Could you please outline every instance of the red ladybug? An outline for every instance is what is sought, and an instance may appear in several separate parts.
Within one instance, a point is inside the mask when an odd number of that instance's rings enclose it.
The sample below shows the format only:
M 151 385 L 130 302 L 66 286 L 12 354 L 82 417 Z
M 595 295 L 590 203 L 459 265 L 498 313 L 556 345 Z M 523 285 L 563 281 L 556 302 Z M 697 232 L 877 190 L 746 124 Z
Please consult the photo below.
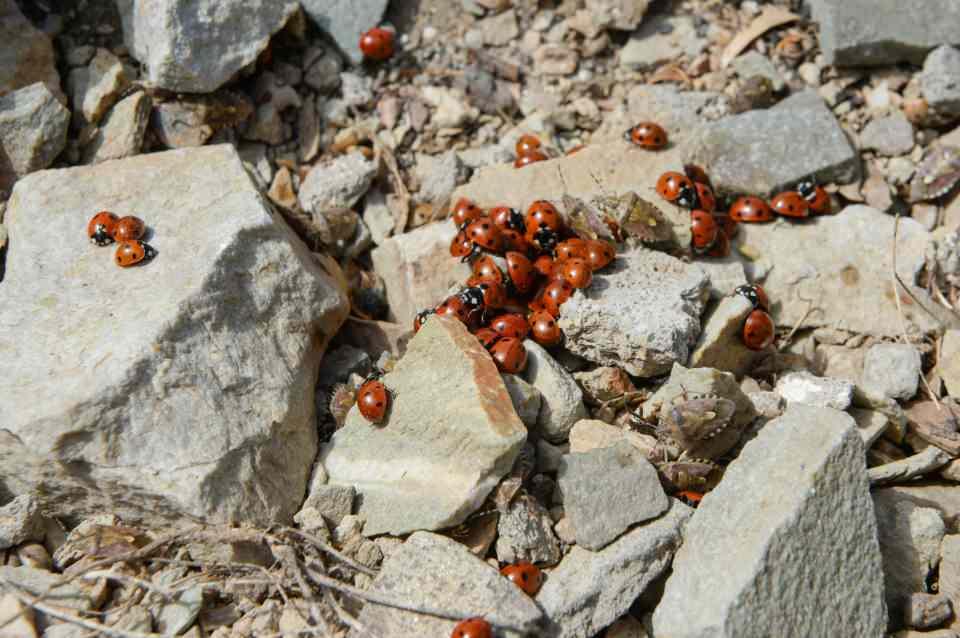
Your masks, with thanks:
M 684 172 L 689 179 L 696 183 L 700 183 L 712 187 L 709 177 L 703 168 L 694 164 L 684 164 Z
M 435 309 L 430 308 L 419 311 L 414 319 L 413 323 L 413 327 L 414 333 L 417 333 L 424 324 L 431 314 L 435 314 Z
M 515 374 L 523 371 L 527 362 L 527 352 L 521 340 L 514 338 L 507 337 L 498 339 L 490 348 L 490 352 L 498 368 L 503 372 L 511 374 Z
M 564 280 L 562 281 L 551 281 L 544 289 L 541 298 L 543 305 L 543 309 L 555 317 L 559 317 L 560 313 L 560 307 L 564 302 L 568 300 L 573 293 L 574 289 L 568 281 Z
M 728 256 L 730 252 L 730 241 L 726 234 L 721 229 L 718 233 L 717 238 L 713 245 L 706 253 L 706 257 L 723 258 Z
M 357 406 L 362 416 L 369 421 L 374 423 L 378 423 L 382 421 L 387 411 L 389 396 L 386 388 L 383 383 L 374 378 L 370 378 L 363 383 L 358 391 L 357 396 Z
M 492 208 L 488 211 L 488 215 L 496 226 L 502 230 L 510 229 L 525 232 L 525 228 L 523 216 L 516 210 L 508 206 L 498 206 Z
M 104 246 L 108 245 L 114 241 L 114 233 L 118 219 L 116 215 L 108 211 L 102 211 L 97 213 L 89 220 L 87 228 L 87 233 L 91 242 L 99 246 Z
M 703 253 L 709 250 L 717 240 L 719 233 L 719 226 L 713 215 L 708 212 L 701 210 L 693 210 L 691 213 L 691 231 L 692 239 L 691 241 L 694 252 Z
M 482 281 L 491 281 L 499 283 L 503 283 L 504 279 L 503 273 L 500 269 L 495 260 L 489 255 L 483 255 L 474 262 L 472 268 L 473 275 Z
M 806 181 L 797 184 L 797 191 L 808 203 L 811 212 L 815 214 L 827 214 L 831 212 L 831 202 L 829 194 L 820 186 L 811 181 Z
M 489 325 L 489 328 L 502 337 L 510 337 L 524 340 L 531 329 L 526 319 L 520 313 L 508 313 L 500 315 L 492 320 Z
M 537 257 L 533 263 L 533 266 L 538 273 L 543 276 L 550 276 L 553 270 L 554 259 L 549 255 L 545 254 Z
M 467 238 L 476 246 L 493 253 L 500 253 L 503 249 L 503 238 L 498 228 L 495 226 L 490 218 L 485 216 L 479 218 L 468 224 L 465 230 Z
M 560 261 L 575 258 L 585 259 L 588 255 L 587 250 L 587 244 L 585 240 L 578 238 L 572 238 L 559 242 L 554 249 L 555 260 Z
M 529 252 L 531 247 L 524 234 L 517 230 L 509 228 L 507 229 L 501 229 L 500 232 L 503 239 L 505 250 L 514 251 L 524 253 Z
M 519 137 L 515 146 L 516 156 L 523 156 L 540 150 L 542 143 L 535 135 L 526 134 Z
M 474 335 L 485 349 L 489 350 L 495 342 L 501 338 L 501 335 L 494 330 L 488 327 L 478 328 L 474 333 Z
M 731 206 L 728 212 L 729 217 L 736 222 L 749 223 L 759 223 L 772 221 L 774 217 L 772 209 L 760 198 L 752 196 L 745 196 L 737 199 Z
M 554 317 L 545 311 L 532 312 L 528 319 L 531 336 L 537 343 L 543 346 L 548 347 L 558 344 L 562 339 L 562 332 Z
M 477 285 L 481 292 L 483 301 L 483 308 L 490 309 L 496 309 L 501 308 L 505 305 L 506 299 L 506 293 L 502 284 L 498 282 L 490 281 L 485 281 Z
M 736 288 L 734 292 L 747 298 L 752 304 L 756 308 L 769 312 L 770 308 L 769 298 L 762 287 L 758 284 L 745 284 Z
M 560 271 L 564 280 L 568 282 L 573 288 L 579 289 L 588 288 L 592 281 L 592 269 L 589 262 L 585 259 L 579 258 L 572 258 L 556 263 L 560 264 Z
M 461 229 L 451 241 L 449 251 L 452 257 L 466 257 L 472 253 L 473 245 L 467 236 L 466 231 Z
M 530 562 L 519 562 L 514 564 L 506 566 L 500 570 L 501 575 L 505 576 L 530 596 L 534 596 L 540 589 L 542 582 L 542 571 Z
M 537 296 L 528 303 L 528 309 L 533 313 L 542 312 L 546 312 L 545 306 L 543 302 L 542 294 Z
M 587 258 L 590 263 L 591 267 L 594 271 L 602 269 L 614 260 L 615 256 L 615 250 L 612 244 L 603 240 L 591 240 L 587 242 Z
M 156 251 L 148 244 L 140 240 L 120 241 L 115 254 L 115 262 L 121 267 L 130 267 L 140 263 L 148 261 L 152 259 L 156 256 Z
M 656 150 L 661 149 L 666 146 L 668 139 L 666 131 L 659 125 L 653 122 L 641 122 L 624 133 L 624 138 L 628 141 L 640 147 L 652 150 Z
M 493 636 L 491 625 L 482 618 L 478 617 L 466 619 L 458 623 L 454 628 L 450 638 L 492 638 Z
M 119 241 L 137 240 L 142 238 L 145 232 L 145 224 L 140 218 L 133 216 L 124 216 L 117 221 L 113 234 L 114 240 Z
M 694 182 L 694 186 L 697 196 L 698 207 L 702 210 L 710 213 L 714 213 L 716 209 L 716 198 L 711 188 L 706 184 L 699 182 Z
M 656 184 L 656 191 L 662 198 L 669 202 L 685 207 L 690 208 L 694 206 L 696 201 L 696 190 L 692 181 L 686 176 L 678 172 L 670 171 L 661 175 Z
M 537 162 L 543 161 L 549 159 L 546 155 L 540 151 L 537 150 L 517 157 L 514 163 L 514 168 L 521 168 Z
M 507 269 L 507 275 L 511 284 L 520 294 L 525 294 L 532 290 L 536 282 L 536 272 L 534 266 L 524 254 L 510 251 L 506 253 L 505 258 Z
M 362 34 L 359 41 L 359 47 L 363 55 L 371 60 L 382 61 L 389 59 L 394 54 L 394 35 L 392 31 L 377 27 L 369 30 Z
M 729 214 L 724 214 L 714 213 L 714 216 L 720 226 L 721 232 L 725 233 L 729 239 L 735 238 L 739 231 L 739 223 L 732 218 Z
M 528 207 L 525 218 L 525 225 L 527 236 L 529 237 L 542 227 L 546 227 L 555 232 L 559 232 L 562 225 L 562 220 L 558 211 L 552 203 L 546 200 L 536 200 Z
M 809 204 L 800 194 L 794 191 L 785 191 L 775 196 L 770 203 L 770 207 L 774 212 L 784 216 L 801 218 L 805 218 L 809 216 Z
M 481 208 L 471 200 L 467 198 L 460 198 L 455 204 L 451 213 L 451 218 L 455 226 L 459 228 L 469 223 L 482 216 L 483 212 Z
M 477 315 L 474 308 L 470 307 L 459 295 L 453 295 L 436 307 L 435 312 L 438 316 L 446 316 L 455 318 L 471 328 L 476 323 Z
M 770 346 L 774 340 L 775 327 L 772 319 L 768 313 L 758 308 L 752 311 L 745 321 L 743 329 L 743 340 L 745 344 L 749 349 L 757 351 L 763 350 Z

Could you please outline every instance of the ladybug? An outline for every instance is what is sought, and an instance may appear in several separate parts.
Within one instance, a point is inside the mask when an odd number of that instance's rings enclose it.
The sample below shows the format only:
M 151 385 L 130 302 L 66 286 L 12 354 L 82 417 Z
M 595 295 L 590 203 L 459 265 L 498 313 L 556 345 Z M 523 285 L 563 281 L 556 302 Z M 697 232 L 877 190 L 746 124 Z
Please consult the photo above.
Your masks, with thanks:
M 770 308 L 769 298 L 761 286 L 757 284 L 746 284 L 740 286 L 735 289 L 735 293 L 746 297 L 752 303 L 753 307 L 769 312 Z
M 493 253 L 498 253 L 502 251 L 503 247 L 503 238 L 499 230 L 493 223 L 489 217 L 480 217 L 467 225 L 465 230 L 466 236 L 474 245 L 474 251 L 478 247 Z
M 542 294 L 531 300 L 528 304 L 528 308 L 531 313 L 536 313 L 541 311 L 546 312 L 545 306 L 543 302 Z
M 717 238 L 712 247 L 706 252 L 706 256 L 710 257 L 721 258 L 727 257 L 730 253 L 730 241 L 727 235 L 721 229 L 718 233 Z
M 449 251 L 451 256 L 465 258 L 469 256 L 473 250 L 473 244 L 467 237 L 465 230 L 460 230 L 451 241 Z
M 490 329 L 500 336 L 521 339 L 525 339 L 531 328 L 526 319 L 520 313 L 509 313 L 500 315 L 492 320 L 489 325 Z
M 488 214 L 496 226 L 502 230 L 511 229 L 525 234 L 525 226 L 523 217 L 519 212 L 512 208 L 507 206 L 497 206 L 489 210 Z
M 474 324 L 477 317 L 473 307 L 469 306 L 460 295 L 453 295 L 436 307 L 435 312 L 438 316 L 447 316 L 455 318 L 469 327 Z
M 483 215 L 483 211 L 478 205 L 468 198 L 460 198 L 455 204 L 451 213 L 451 218 L 455 226 L 459 228 L 475 220 Z
M 501 229 L 500 231 L 504 244 L 504 249 L 514 251 L 525 253 L 529 251 L 531 247 L 524 234 L 517 230 L 508 228 L 509 229 Z
M 554 249 L 554 256 L 557 261 L 567 260 L 573 258 L 579 258 L 583 259 L 587 258 L 587 244 L 585 240 L 578 238 L 571 238 L 566 240 L 559 242 Z
M 586 259 L 578 258 L 572 258 L 561 262 L 557 262 L 559 265 L 559 270 L 564 280 L 568 282 L 573 288 L 579 289 L 588 288 L 592 280 L 592 270 L 589 263 Z
M 714 216 L 720 226 L 721 232 L 725 233 L 729 239 L 735 238 L 739 231 L 739 226 L 738 222 L 731 218 L 729 214 L 723 214 L 715 213 Z
M 691 208 L 695 205 L 696 199 L 696 190 L 693 182 L 689 178 L 682 174 L 674 171 L 670 171 L 661 175 L 656 184 L 656 190 L 659 195 L 667 201 L 684 207 Z
M 709 177 L 703 168 L 695 164 L 685 164 L 683 168 L 687 177 L 695 183 L 700 183 L 712 187 Z
M 550 202 L 546 200 L 535 200 L 528 208 L 525 217 L 525 226 L 527 235 L 531 236 L 538 230 L 543 227 L 547 227 L 555 233 L 560 231 L 562 225 L 562 221 L 559 213 L 556 207 Z
M 374 423 L 378 423 L 382 421 L 386 413 L 388 407 L 389 397 L 387 390 L 383 383 L 375 377 L 368 377 L 358 390 L 357 397 L 357 406 L 362 416 L 369 421 Z
M 805 181 L 797 184 L 797 191 L 808 203 L 811 212 L 815 214 L 827 214 L 831 212 L 831 202 L 829 194 L 820 186 L 815 184 L 811 181 Z
M 501 335 L 494 330 L 488 327 L 486 327 L 477 329 L 474 333 L 474 335 L 485 349 L 489 350 L 495 342 L 501 338 Z
M 541 227 L 535 231 L 532 235 L 528 232 L 527 238 L 532 245 L 541 252 L 546 253 L 553 253 L 559 241 L 559 237 L 557 232 L 547 227 Z
M 743 340 L 745 344 L 749 349 L 757 351 L 764 350 L 773 343 L 775 327 L 772 319 L 768 313 L 758 308 L 752 311 L 745 321 L 743 329 Z
M 514 168 L 521 168 L 536 162 L 547 160 L 548 158 L 544 153 L 538 150 L 522 155 L 517 157 L 514 163 Z
M 553 270 L 554 259 L 549 254 L 544 254 L 537 257 L 533 263 L 534 269 L 543 276 L 550 276 Z
M 149 261 L 156 256 L 156 250 L 141 240 L 119 241 L 115 255 L 115 261 L 117 265 L 124 268 L 133 266 L 139 263 Z
M 107 246 L 114 241 L 114 233 L 118 219 L 116 215 L 107 211 L 102 211 L 97 213 L 88 221 L 87 232 L 89 238 L 92 243 L 98 246 Z
M 808 217 L 809 213 L 809 204 L 800 194 L 794 191 L 785 191 L 775 196 L 770 203 L 770 207 L 774 212 L 784 216 L 802 218 Z
M 696 508 L 701 501 L 704 495 L 703 493 L 690 490 L 684 490 L 677 493 L 677 498 L 679 499 L 689 506 Z
M 466 619 L 458 623 L 454 628 L 450 638 L 492 638 L 493 636 L 491 625 L 485 619 L 478 617 Z
M 594 271 L 602 269 L 614 260 L 615 256 L 615 250 L 612 244 L 603 240 L 591 240 L 587 242 L 587 258 L 590 263 L 591 267 Z
M 431 308 L 427 308 L 418 312 L 414 319 L 413 323 L 413 327 L 414 333 L 417 333 L 424 324 L 431 314 L 435 314 L 436 310 Z
M 383 61 L 388 59 L 394 54 L 394 36 L 393 32 L 383 28 L 376 27 L 369 30 L 362 34 L 359 41 L 359 47 L 362 53 L 366 58 L 377 61 Z
M 653 122 L 642 122 L 627 130 L 624 134 L 625 140 L 643 148 L 653 150 L 659 150 L 666 146 L 668 139 L 666 131 L 659 125 Z
M 486 309 L 497 309 L 503 307 L 506 302 L 506 293 L 502 284 L 497 282 L 489 281 L 485 281 L 476 286 L 481 292 L 482 298 L 482 307 Z
M 537 343 L 543 346 L 548 347 L 558 344 L 562 339 L 563 335 L 561 330 L 554 317 L 545 311 L 538 311 L 531 314 L 528 318 L 531 336 Z
M 573 293 L 574 289 L 569 282 L 563 280 L 561 281 L 551 281 L 544 289 L 541 298 L 543 305 L 543 309 L 553 316 L 557 318 L 560 314 L 560 307 L 564 302 L 568 300 Z
M 728 214 L 731 219 L 737 222 L 748 223 L 759 223 L 772 221 L 774 217 L 773 212 L 766 202 L 757 197 L 751 196 L 739 197 L 729 208 Z
M 526 134 L 519 137 L 515 146 L 516 156 L 524 156 L 539 150 L 541 147 L 541 141 L 535 135 Z
M 697 197 L 698 208 L 707 212 L 711 213 L 715 212 L 717 203 L 716 198 L 711 188 L 706 184 L 699 182 L 693 182 Z
M 491 281 L 499 283 L 503 283 L 504 279 L 503 273 L 500 269 L 495 260 L 489 255 L 483 255 L 474 262 L 472 268 L 473 275 L 480 281 Z
M 694 252 L 702 254 L 709 250 L 717 240 L 719 233 L 719 226 L 713 215 L 708 212 L 701 210 L 693 210 L 691 213 L 691 232 L 692 238 L 691 242 Z
M 536 282 L 536 276 L 537 272 L 533 264 L 523 253 L 511 251 L 506 253 L 505 258 L 509 281 L 518 293 L 525 294 L 533 288 Z
M 542 582 L 542 574 L 541 570 L 531 563 L 522 561 L 505 567 L 500 570 L 501 575 L 505 576 L 530 596 L 534 596 L 540 589 Z
M 124 216 L 118 220 L 114 228 L 113 237 L 115 241 L 122 241 L 137 240 L 142 238 L 145 232 L 146 227 L 144 223 L 140 218 L 133 216 Z
M 521 340 L 514 338 L 507 337 L 498 339 L 490 348 L 490 352 L 498 368 L 502 372 L 511 374 L 515 374 L 523 371 L 527 362 L 527 352 Z

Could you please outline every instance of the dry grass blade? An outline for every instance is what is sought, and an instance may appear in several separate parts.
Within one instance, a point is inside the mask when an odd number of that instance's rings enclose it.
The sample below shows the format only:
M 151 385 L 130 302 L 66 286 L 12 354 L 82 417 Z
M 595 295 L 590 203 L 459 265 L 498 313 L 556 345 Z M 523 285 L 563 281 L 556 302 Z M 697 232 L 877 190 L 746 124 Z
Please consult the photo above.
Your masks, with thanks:
M 315 536 L 306 533 L 293 528 L 285 527 L 280 529 L 280 532 L 295 536 L 328 554 L 357 571 L 372 577 L 377 575 L 376 571 L 358 563 Z
M 781 7 L 767 5 L 758 17 L 754 19 L 748 27 L 737 34 L 728 44 L 721 55 L 721 67 L 725 68 L 757 38 L 772 29 L 794 21 L 799 20 L 799 16 Z

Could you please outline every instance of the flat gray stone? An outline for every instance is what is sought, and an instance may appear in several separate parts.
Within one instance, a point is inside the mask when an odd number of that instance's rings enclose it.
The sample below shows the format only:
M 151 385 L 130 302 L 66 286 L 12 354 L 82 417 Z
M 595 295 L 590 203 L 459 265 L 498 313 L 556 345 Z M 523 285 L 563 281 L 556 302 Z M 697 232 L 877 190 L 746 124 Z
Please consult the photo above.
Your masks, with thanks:
M 932 51 L 926 58 L 920 78 L 922 92 L 929 106 L 937 113 L 949 117 L 955 117 L 960 116 L 960 49 L 944 45 Z
M 108 114 L 102 126 L 84 151 L 85 163 L 97 163 L 108 160 L 128 157 L 139 154 L 150 116 L 152 104 L 150 97 L 144 92 L 139 91 L 114 105 Z
M 331 530 L 341 523 L 344 517 L 352 513 L 356 492 L 353 486 L 347 485 L 336 485 L 321 484 L 312 485 L 302 509 L 310 507 L 319 512 Z
M 434 156 L 422 154 L 418 156 L 414 171 L 420 183 L 420 188 L 416 195 L 417 201 L 439 205 L 448 199 L 457 185 L 466 179 L 466 170 L 456 151 L 450 150 L 442 154 Z
M 791 186 L 803 179 L 812 177 L 821 182 L 850 182 L 859 172 L 859 158 L 833 114 L 816 91 L 809 90 L 795 94 L 769 109 L 751 111 L 719 120 L 701 129 L 690 155 L 691 161 L 704 167 L 718 192 L 741 193 L 767 196 Z
M 781 376 L 778 380 L 774 391 L 784 398 L 788 404 L 795 403 L 812 406 L 845 410 L 851 405 L 853 398 L 854 384 L 846 380 L 820 377 L 804 371 L 790 372 Z
M 593 551 L 603 549 L 633 525 L 657 517 L 669 508 L 669 500 L 661 485 L 655 469 L 640 449 L 623 440 L 610 447 L 599 448 L 586 453 L 565 455 L 557 476 L 562 493 L 565 512 L 574 528 L 578 545 Z
M 44 84 L 39 82 L 0 96 L 0 192 L 8 190 L 17 179 L 31 172 L 46 168 L 54 161 L 64 148 L 71 114 L 56 98 Z
M 352 208 L 367 192 L 377 171 L 377 164 L 366 159 L 359 153 L 350 153 L 334 159 L 328 163 L 314 165 L 300 186 L 299 195 L 300 204 L 304 211 L 317 215 L 327 209 L 338 208 Z
M 202 607 L 204 587 L 201 583 L 185 590 L 177 596 L 175 600 L 164 604 L 156 617 L 155 622 L 157 630 L 165 635 L 174 636 L 180 635 L 187 631 L 196 620 Z
M 133 0 L 115 0 L 123 23 L 124 41 L 130 52 L 143 66 L 145 78 L 151 84 L 168 90 L 189 93 L 210 93 L 226 83 L 251 62 L 266 48 L 272 35 L 281 29 L 298 9 L 298 3 L 292 0 L 202 0 L 186 3 L 175 0 L 159 0 L 146 3 Z
M 759 76 L 769 80 L 774 91 L 781 91 L 785 84 L 783 78 L 774 66 L 770 58 L 756 51 L 749 51 L 736 57 L 731 64 L 732 68 L 741 79 L 745 80 L 755 76 Z
M 550 442 L 559 443 L 567 440 L 570 431 L 576 422 L 587 416 L 587 410 L 583 403 L 583 392 L 570 373 L 541 346 L 528 338 L 524 343 L 528 356 L 527 366 L 522 377 L 540 392 L 542 398 L 540 410 L 536 421 L 539 433 Z
M 46 570 L 37 569 L 29 567 L 20 567 L 0 566 L 0 579 L 9 581 L 17 585 L 19 589 L 35 596 L 45 594 L 44 599 L 49 604 L 59 608 L 71 611 L 89 611 L 95 607 L 95 587 L 90 581 L 76 580 L 66 583 L 64 577 Z
M 0 49 L 0 96 L 39 82 L 44 83 L 50 91 L 61 97 L 60 78 L 57 71 L 55 54 L 51 38 L 46 34 L 36 29 L 33 25 L 20 11 L 15 0 L 0 0 L 0 41 L 3 45 Z
M 301 0 L 302 7 L 312 21 L 333 38 L 339 48 L 353 64 L 358 64 L 364 59 L 359 47 L 359 39 L 364 32 L 378 25 L 387 7 L 388 0 Z
M 676 362 L 686 362 L 699 335 L 700 325 L 699 318 L 709 293 L 708 280 L 702 270 L 661 252 L 639 248 L 618 255 L 616 260 L 602 272 L 598 272 L 589 288 L 577 291 L 562 307 L 559 324 L 565 335 L 565 347 L 570 351 L 594 363 L 620 367 L 633 376 L 648 377 L 664 373 Z
M 475 556 L 464 546 L 449 538 L 425 532 L 415 532 L 385 560 L 379 573 L 367 591 L 412 605 L 438 609 L 465 618 L 480 615 L 499 629 L 498 634 L 508 638 L 520 638 L 538 629 L 544 615 L 532 599 L 494 568 Z M 365 604 L 358 618 L 363 625 L 390 633 L 382 634 L 393 638 L 423 638 L 427 636 L 449 636 L 456 625 L 455 621 L 374 604 Z M 348 635 L 352 638 L 359 638 L 365 634 L 354 630 Z
M 880 343 L 870 347 L 866 353 L 862 378 L 862 385 L 875 393 L 894 399 L 906 400 L 911 398 L 916 394 L 919 383 L 919 377 L 922 372 L 922 363 L 919 351 L 913 345 L 900 343 Z
M 680 16 L 664 13 L 660 13 L 645 20 L 640 27 L 620 50 L 620 59 L 619 64 L 621 68 L 633 70 L 646 70 L 684 55 L 693 58 L 706 48 L 706 40 L 698 35 L 693 17 L 687 16 Z
M 897 0 L 811 0 L 812 18 L 820 24 L 820 44 L 828 64 L 840 66 L 882 66 L 905 61 L 920 65 L 928 51 L 942 44 L 960 44 L 960 6 L 952 0 L 918 0 L 908 3 Z
M 600 420 L 586 418 L 578 421 L 571 430 L 569 436 L 569 453 L 585 453 L 597 449 L 615 446 L 622 440 L 637 448 L 647 455 L 654 450 L 657 442 L 654 436 L 615 426 Z M 558 464 L 556 469 L 560 469 Z
M 15 498 L 0 508 L 0 549 L 7 549 L 25 542 L 43 540 L 45 525 L 39 509 L 37 500 L 28 493 Z
M 89 166 L 31 174 L 17 183 L 4 217 L 10 236 L 3 289 L 19 301 L 0 308 L 0 347 L 11 364 L 0 378 L 0 394 L 9 398 L 0 405 L 0 481 L 13 493 L 35 492 L 45 513 L 76 518 L 106 510 L 150 525 L 189 515 L 212 521 L 268 524 L 290 520 L 302 500 L 317 444 L 314 404 L 316 369 L 326 346 L 350 310 L 346 295 L 291 230 L 268 210 L 232 146 L 222 145 L 145 155 Z M 105 210 L 142 217 L 158 255 L 149 263 L 123 270 L 115 266 L 112 249 L 93 246 L 83 231 L 93 211 Z M 48 249 L 51 232 L 61 239 L 58 251 Z M 133 291 L 129 303 L 118 301 L 118 290 Z
M 639 526 L 625 534 L 599 552 L 593 552 L 577 546 L 573 547 L 556 569 L 551 572 L 537 597 L 537 601 L 551 621 L 551 635 L 560 638 L 592 638 L 626 612 L 636 600 L 669 566 L 674 553 L 681 544 L 681 532 L 694 510 L 674 499 L 670 499 L 670 508 L 666 514 L 655 520 Z
M 507 390 L 510 395 L 513 406 L 522 422 L 529 428 L 535 427 L 538 419 L 542 402 L 542 395 L 538 389 L 517 375 L 503 374 L 502 377 Z
M 754 309 L 751 303 L 742 295 L 733 295 L 722 298 L 705 316 L 700 338 L 689 358 L 691 367 L 713 368 L 730 372 L 740 377 L 750 370 L 757 359 L 763 356 L 763 352 L 758 352 L 747 348 L 743 340 L 743 328 L 745 320 Z
M 501 511 L 497 527 L 496 554 L 498 561 L 502 563 L 512 563 L 523 561 L 548 565 L 555 565 L 562 556 L 559 544 L 553 530 L 553 522 L 548 511 L 534 498 L 526 494 L 520 494 L 513 499 L 505 511 Z
M 909 153 L 914 148 L 914 139 L 913 126 L 903 113 L 897 112 L 896 114 L 873 120 L 864 128 L 860 135 L 860 146 L 862 150 L 875 150 L 879 155 L 888 156 L 897 156 Z
M 864 448 L 851 417 L 830 409 L 793 405 L 779 418 L 767 424 L 728 467 L 718 487 L 705 496 L 684 532 L 684 544 L 678 551 L 661 600 L 653 615 L 654 634 L 675 638 L 717 636 L 882 636 L 887 624 L 877 532 L 864 461 Z
M 459 321 L 432 316 L 409 343 L 405 355 L 382 380 L 391 393 L 391 403 L 386 419 L 379 425 L 370 424 L 355 407 L 350 410 L 345 424 L 322 450 L 320 459 L 329 476 L 329 485 L 353 485 L 358 493 L 357 514 L 366 519 L 363 534 L 373 536 L 387 532 L 397 535 L 420 529 L 441 529 L 458 524 L 479 507 L 490 491 L 511 468 L 526 438 L 526 430 L 516 415 L 500 375 L 488 353 Z

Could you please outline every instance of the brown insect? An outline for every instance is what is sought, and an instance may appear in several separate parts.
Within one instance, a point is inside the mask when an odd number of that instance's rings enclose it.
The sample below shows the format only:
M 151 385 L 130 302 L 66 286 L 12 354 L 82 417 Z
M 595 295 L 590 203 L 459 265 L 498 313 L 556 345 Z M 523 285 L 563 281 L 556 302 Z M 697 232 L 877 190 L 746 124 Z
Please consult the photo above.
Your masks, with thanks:
M 940 198 L 951 192 L 960 180 L 960 148 L 946 145 L 939 145 L 928 148 L 918 166 L 914 177 L 910 185 L 909 201 L 913 203 Z
M 738 429 L 730 427 L 737 405 L 731 400 L 716 396 L 707 396 L 680 401 L 660 411 L 658 434 L 665 436 L 677 444 L 686 456 L 698 459 L 717 459 L 730 450 L 738 441 L 741 433 Z

